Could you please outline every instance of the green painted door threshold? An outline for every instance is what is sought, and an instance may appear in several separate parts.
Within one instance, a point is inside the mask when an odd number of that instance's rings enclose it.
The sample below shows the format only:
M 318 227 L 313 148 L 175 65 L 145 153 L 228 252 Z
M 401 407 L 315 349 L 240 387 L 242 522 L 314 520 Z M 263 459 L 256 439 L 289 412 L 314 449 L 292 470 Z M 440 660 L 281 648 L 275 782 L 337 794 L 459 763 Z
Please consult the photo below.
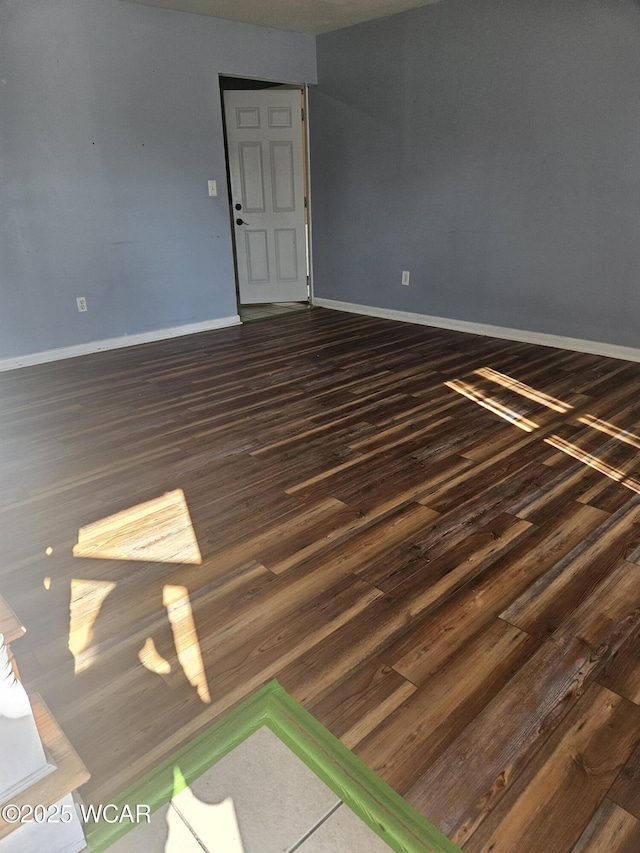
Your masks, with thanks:
M 127 804 L 134 813 L 138 804 L 148 804 L 153 812 L 164 805 L 260 728 L 266 726 L 367 825 L 390 847 L 398 853 L 460 853 L 459 848 L 385 783 L 298 703 L 274 680 L 267 684 L 116 798 L 113 802 L 122 809 Z M 128 830 L 131 825 L 101 821 L 88 827 L 87 840 L 92 853 L 104 851 Z
M 243 325 L 247 324 L 263 322 L 284 317 L 294 316 L 311 311 L 315 307 L 311 304 L 309 304 L 297 309 L 285 310 L 279 313 L 269 314 L 259 317 L 251 317 L 241 318 Z

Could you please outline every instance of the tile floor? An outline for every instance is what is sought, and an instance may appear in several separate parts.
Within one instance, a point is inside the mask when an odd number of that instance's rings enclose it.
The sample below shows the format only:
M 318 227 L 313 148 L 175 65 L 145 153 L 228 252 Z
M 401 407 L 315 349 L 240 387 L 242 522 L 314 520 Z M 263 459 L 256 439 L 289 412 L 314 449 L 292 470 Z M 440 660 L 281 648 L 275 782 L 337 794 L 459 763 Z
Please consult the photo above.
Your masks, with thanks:
M 151 817 L 151 822 L 140 824 L 112 846 L 108 853 L 276 853 L 387 853 L 391 850 L 286 746 L 268 728 L 262 727 Z
M 256 320 L 264 320 L 269 318 L 310 309 L 312 307 L 306 302 L 284 302 L 282 303 L 269 303 L 252 305 L 240 306 L 239 312 L 242 322 L 250 322 Z

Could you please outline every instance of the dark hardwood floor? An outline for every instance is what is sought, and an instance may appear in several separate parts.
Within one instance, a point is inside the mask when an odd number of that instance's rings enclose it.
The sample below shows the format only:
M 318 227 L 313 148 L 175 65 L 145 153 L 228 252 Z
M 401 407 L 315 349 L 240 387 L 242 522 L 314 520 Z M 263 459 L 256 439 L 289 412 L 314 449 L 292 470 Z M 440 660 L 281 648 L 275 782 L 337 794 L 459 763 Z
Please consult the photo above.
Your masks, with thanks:
M 0 515 L 3 537 L 0 589 L 28 630 L 13 647 L 28 689 L 41 693 L 92 773 L 84 799 L 103 803 L 265 682 L 274 677 L 390 784 L 469 853 L 632 853 L 640 844 L 640 364 L 315 309 L 282 319 L 0 374 Z

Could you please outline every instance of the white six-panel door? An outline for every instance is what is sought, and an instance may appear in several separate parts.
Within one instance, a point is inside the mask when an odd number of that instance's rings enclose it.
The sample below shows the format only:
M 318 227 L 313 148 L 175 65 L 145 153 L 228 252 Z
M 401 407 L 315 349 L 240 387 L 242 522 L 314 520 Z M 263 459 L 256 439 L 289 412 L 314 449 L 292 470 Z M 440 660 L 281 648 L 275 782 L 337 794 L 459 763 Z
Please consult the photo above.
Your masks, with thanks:
M 300 90 L 263 89 L 257 90 L 225 91 L 224 98 L 240 300 L 241 304 L 306 300 L 308 296 L 304 202 L 303 139 Z

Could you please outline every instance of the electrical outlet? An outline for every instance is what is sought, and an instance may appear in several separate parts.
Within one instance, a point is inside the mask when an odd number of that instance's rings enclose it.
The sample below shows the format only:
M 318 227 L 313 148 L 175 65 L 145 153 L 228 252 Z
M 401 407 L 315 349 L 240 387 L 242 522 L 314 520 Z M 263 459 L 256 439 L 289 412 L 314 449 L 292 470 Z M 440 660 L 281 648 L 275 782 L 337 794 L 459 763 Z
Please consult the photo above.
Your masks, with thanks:
M 78 312 L 82 313 L 83 312 L 87 312 L 87 303 L 85 297 L 76 297 L 77 308 Z
M 401 284 L 404 286 L 409 286 L 410 276 L 410 271 L 402 271 L 402 275 Z
M 208 180 L 208 193 L 210 197 L 217 197 L 217 180 Z

